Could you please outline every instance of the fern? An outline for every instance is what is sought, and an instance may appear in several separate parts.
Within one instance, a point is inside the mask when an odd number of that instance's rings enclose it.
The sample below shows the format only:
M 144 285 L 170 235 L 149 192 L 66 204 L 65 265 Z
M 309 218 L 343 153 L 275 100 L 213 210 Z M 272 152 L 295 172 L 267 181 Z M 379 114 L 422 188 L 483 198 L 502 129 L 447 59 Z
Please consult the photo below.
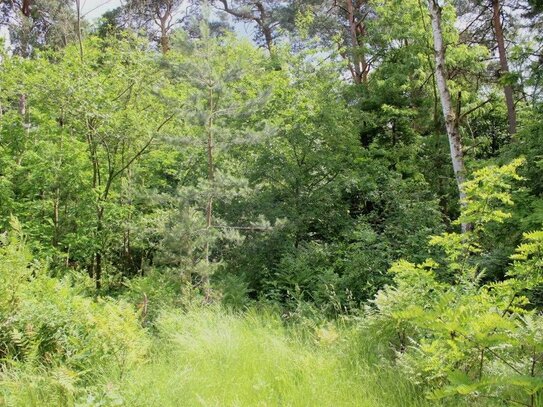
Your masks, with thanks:
M 473 229 L 465 234 L 447 233 L 432 238 L 430 244 L 441 247 L 445 255 L 444 268 L 456 277 L 454 284 L 440 283 L 436 271 L 444 269 L 431 260 L 419 265 L 400 260 L 389 271 L 394 275 L 395 287 L 388 287 L 378 294 L 375 301 L 379 311 L 377 317 L 394 322 L 399 336 L 411 335 L 403 343 L 399 359 L 400 365 L 414 376 L 415 380 L 428 386 L 428 396 L 435 399 L 449 397 L 491 398 L 497 401 L 510 402 L 534 407 L 543 386 L 541 375 L 543 360 L 543 316 L 528 308 L 529 302 L 525 293 L 543 284 L 543 231 L 528 232 L 512 257 L 514 263 L 507 273 L 508 278 L 503 282 L 484 284 L 482 277 L 484 273 L 473 260 L 481 253 L 481 241 L 489 224 L 502 222 L 510 216 L 512 182 L 521 179 L 515 172 L 524 160 L 518 159 L 502 167 L 488 167 L 474 173 L 473 178 L 465 184 L 466 206 L 458 222 L 473 223 Z

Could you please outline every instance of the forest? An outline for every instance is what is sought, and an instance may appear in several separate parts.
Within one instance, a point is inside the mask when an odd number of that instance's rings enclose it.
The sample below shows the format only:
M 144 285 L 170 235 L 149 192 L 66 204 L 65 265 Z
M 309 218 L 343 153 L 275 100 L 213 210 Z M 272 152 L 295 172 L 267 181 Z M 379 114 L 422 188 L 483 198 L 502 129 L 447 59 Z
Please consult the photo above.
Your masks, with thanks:
M 146 407 L 191 406 L 543 407 L 543 0 L 0 0 L 0 406 Z

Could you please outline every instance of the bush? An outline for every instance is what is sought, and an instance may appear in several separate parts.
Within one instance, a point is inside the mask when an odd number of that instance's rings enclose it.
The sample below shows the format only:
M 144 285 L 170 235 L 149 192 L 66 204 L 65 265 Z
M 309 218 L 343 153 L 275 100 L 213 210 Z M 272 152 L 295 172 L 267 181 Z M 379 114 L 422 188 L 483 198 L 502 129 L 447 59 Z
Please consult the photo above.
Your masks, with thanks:
M 445 254 L 443 265 L 431 260 L 418 265 L 405 261 L 398 262 L 391 268 L 395 285 L 387 287 L 378 294 L 374 301 L 378 311 L 372 317 L 377 325 L 396 327 L 398 341 L 396 348 L 399 364 L 414 382 L 425 385 L 431 398 L 465 399 L 474 405 L 488 401 L 496 406 L 517 404 L 532 407 L 543 405 L 543 341 L 543 316 L 529 305 L 528 294 L 541 285 L 543 278 L 543 230 L 525 234 L 524 241 L 517 249 L 503 281 L 485 284 L 479 258 L 485 255 L 485 247 L 480 242 L 485 237 L 487 225 L 502 222 L 511 216 L 506 208 L 512 205 L 511 196 L 512 180 L 517 179 L 516 170 L 522 161 L 518 160 L 502 167 L 487 167 L 474 173 L 473 179 L 465 184 L 467 199 L 460 221 L 472 223 L 472 229 L 464 234 L 446 233 L 431 239 L 431 243 L 441 248 Z
M 140 326 L 135 312 L 128 303 L 109 299 L 94 299 L 85 297 L 67 282 L 48 277 L 43 266 L 33 261 L 25 245 L 17 222 L 12 222 L 14 232 L 3 236 L 0 245 L 0 353 L 2 357 L 0 379 L 0 393 L 8 400 L 24 389 L 8 385 L 15 370 L 24 366 L 24 376 L 43 368 L 53 376 L 38 374 L 41 379 L 58 376 L 63 384 L 86 385 L 93 382 L 104 373 L 122 375 L 146 354 L 148 346 L 148 338 Z M 70 385 L 62 388 L 71 389 Z

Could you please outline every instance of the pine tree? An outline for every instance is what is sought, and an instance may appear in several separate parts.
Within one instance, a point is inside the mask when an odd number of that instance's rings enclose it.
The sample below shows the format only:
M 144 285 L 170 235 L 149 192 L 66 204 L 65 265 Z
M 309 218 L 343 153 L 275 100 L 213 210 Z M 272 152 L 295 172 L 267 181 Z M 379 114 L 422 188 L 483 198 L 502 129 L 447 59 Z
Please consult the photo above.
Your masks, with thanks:
M 178 257 L 177 264 L 183 256 L 191 257 L 189 263 L 206 296 L 210 295 L 209 277 L 218 260 L 213 253 L 214 245 L 221 239 L 239 239 L 238 231 L 260 229 L 258 225 L 227 225 L 216 213 L 216 206 L 223 206 L 235 199 L 240 199 L 251 190 L 248 181 L 239 173 L 233 153 L 244 154 L 243 149 L 261 140 L 269 131 L 263 122 L 254 122 L 253 115 L 267 98 L 265 89 L 258 89 L 258 77 L 264 74 L 263 55 L 245 44 L 237 44 L 228 39 L 211 38 L 209 24 L 203 22 L 200 27 L 201 37 L 188 45 L 190 50 L 188 55 L 182 53 L 169 60 L 171 73 L 181 94 L 189 95 L 182 101 L 171 99 L 169 103 L 182 103 L 181 111 L 188 137 L 174 137 L 170 140 L 184 149 L 190 148 L 190 160 L 195 163 L 194 183 L 180 186 L 175 204 L 177 213 L 166 232 L 169 255 L 170 259 Z M 175 247 L 175 220 L 190 224 L 197 239 L 193 239 L 189 248 Z

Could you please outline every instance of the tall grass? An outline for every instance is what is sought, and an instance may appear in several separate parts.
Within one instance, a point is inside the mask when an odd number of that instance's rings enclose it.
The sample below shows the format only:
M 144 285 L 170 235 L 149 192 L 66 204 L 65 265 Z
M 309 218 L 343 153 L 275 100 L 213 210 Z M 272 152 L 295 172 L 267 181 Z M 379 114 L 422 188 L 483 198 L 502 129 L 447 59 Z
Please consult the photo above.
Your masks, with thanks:
M 353 332 L 329 326 L 308 334 L 297 328 L 286 328 L 278 318 L 266 313 L 250 312 L 238 315 L 219 309 L 200 309 L 182 313 L 171 312 L 163 315 L 158 322 L 160 337 L 152 361 L 126 377 L 121 387 L 127 405 L 136 406 L 318 406 L 401 407 L 430 405 L 416 389 L 392 369 L 369 367 L 353 349 Z
M 137 365 L 127 371 L 114 370 L 104 371 L 96 382 L 78 389 L 76 379 L 69 377 L 69 373 L 58 369 L 37 371 L 24 366 L 0 373 L 0 405 L 19 406 L 85 406 L 176 407 L 189 406 L 220 407 L 287 406 L 336 407 L 345 406 L 368 407 L 422 407 L 444 405 L 426 400 L 421 391 L 413 386 L 401 373 L 376 357 L 376 350 L 382 342 L 379 338 L 354 326 L 329 324 L 319 327 L 312 324 L 294 324 L 286 326 L 282 320 L 271 312 L 255 311 L 235 313 L 219 308 L 198 308 L 187 312 L 175 311 L 164 312 L 157 321 L 152 350 L 146 362 Z M 457 401 L 448 406 L 462 406 Z

